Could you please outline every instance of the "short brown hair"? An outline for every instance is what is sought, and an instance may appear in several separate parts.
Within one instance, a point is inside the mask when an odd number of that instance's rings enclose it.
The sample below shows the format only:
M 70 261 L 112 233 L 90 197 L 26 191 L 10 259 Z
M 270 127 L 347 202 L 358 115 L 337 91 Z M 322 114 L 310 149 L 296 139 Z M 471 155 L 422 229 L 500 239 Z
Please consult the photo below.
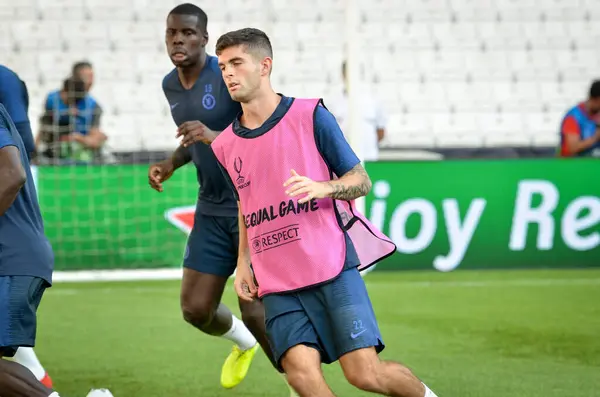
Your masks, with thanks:
M 82 61 L 75 63 L 72 67 L 72 75 L 76 76 L 77 75 L 78 75 L 81 70 L 85 68 L 92 68 L 92 64 L 88 61 Z
M 262 55 L 272 58 L 273 56 L 273 52 L 271 43 L 267 35 L 261 30 L 253 28 L 245 28 L 238 30 L 229 32 L 223 35 L 217 40 L 216 47 L 216 54 L 219 55 L 226 49 L 232 47 L 241 45 L 245 46 L 248 52 L 256 53 L 258 52 Z

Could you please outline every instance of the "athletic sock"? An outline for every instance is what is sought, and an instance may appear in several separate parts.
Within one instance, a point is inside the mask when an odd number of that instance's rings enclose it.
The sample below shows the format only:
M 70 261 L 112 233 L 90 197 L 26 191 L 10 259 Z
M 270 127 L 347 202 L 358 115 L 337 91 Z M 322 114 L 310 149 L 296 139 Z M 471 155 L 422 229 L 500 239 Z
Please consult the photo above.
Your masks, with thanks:
M 31 371 L 38 381 L 40 381 L 45 377 L 46 373 L 45 369 L 41 364 L 36 355 L 33 348 L 27 347 L 19 347 L 13 359 L 16 362 L 26 367 Z
M 58 393 L 57 392 L 53 392 L 49 397 L 60 397 Z
M 428 388 L 425 384 L 423 384 L 425 388 L 425 392 L 424 397 L 438 397 L 435 393 Z
M 252 348 L 256 345 L 257 341 L 242 321 L 238 319 L 234 316 L 232 316 L 232 324 L 231 329 L 221 336 L 224 338 L 233 341 L 243 352 Z

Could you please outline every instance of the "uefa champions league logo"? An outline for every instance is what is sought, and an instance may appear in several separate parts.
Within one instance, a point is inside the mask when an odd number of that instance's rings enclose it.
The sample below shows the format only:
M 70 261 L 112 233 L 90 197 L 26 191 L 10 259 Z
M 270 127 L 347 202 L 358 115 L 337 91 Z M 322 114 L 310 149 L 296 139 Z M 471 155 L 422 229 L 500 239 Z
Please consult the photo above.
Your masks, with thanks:
M 234 161 L 234 165 L 233 163 L 234 169 L 238 175 L 236 179 L 236 183 L 239 185 L 243 185 L 245 181 L 245 179 L 241 174 L 242 167 L 243 163 L 241 158 L 237 157 Z

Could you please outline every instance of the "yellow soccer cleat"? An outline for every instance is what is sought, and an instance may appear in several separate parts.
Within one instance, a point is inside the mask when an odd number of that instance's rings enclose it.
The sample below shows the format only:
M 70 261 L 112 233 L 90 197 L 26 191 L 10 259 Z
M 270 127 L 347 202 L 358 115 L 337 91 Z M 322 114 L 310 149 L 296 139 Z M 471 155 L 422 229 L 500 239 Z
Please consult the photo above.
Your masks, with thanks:
M 247 374 L 253 359 L 259 347 L 258 342 L 255 346 L 245 351 L 241 350 L 237 345 L 234 346 L 231 352 L 223 364 L 221 376 L 221 384 L 224 388 L 229 389 L 233 388 L 243 381 Z

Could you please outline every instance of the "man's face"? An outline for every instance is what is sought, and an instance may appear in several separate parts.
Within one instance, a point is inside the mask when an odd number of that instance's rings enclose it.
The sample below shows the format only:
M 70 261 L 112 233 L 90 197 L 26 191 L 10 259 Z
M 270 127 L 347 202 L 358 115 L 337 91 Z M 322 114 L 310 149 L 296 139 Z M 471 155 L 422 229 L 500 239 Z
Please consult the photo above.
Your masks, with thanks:
M 598 117 L 600 117 L 600 98 L 590 98 L 588 101 L 588 105 L 587 109 L 591 116 Z
M 205 30 L 201 32 L 198 26 L 198 17 L 191 15 L 170 15 L 167 19 L 167 26 L 165 38 L 167 49 L 172 62 L 177 67 L 184 67 L 194 65 L 200 57 L 200 53 L 207 43 L 208 35 Z
M 86 92 L 90 91 L 93 85 L 94 81 L 94 73 L 92 68 L 85 66 L 87 67 L 82 67 L 77 73 L 77 77 L 83 81 L 84 83 Z
M 247 102 L 251 100 L 261 85 L 261 62 L 257 61 L 252 55 L 246 52 L 244 46 L 233 46 L 222 51 L 218 58 L 219 66 L 222 72 L 224 81 L 233 100 L 240 102 Z

